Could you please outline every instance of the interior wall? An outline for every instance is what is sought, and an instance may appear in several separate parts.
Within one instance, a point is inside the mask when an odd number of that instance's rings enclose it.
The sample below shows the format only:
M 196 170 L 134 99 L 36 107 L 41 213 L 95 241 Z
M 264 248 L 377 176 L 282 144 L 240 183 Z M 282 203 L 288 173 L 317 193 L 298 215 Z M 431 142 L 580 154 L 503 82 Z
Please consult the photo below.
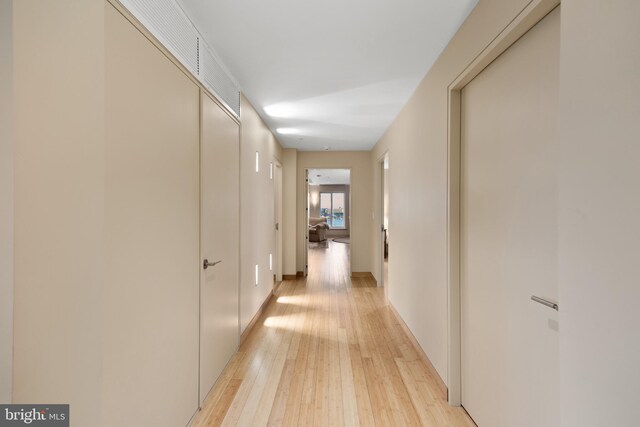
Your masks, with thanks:
M 297 151 L 294 149 L 283 149 L 282 175 L 283 187 L 283 201 L 282 222 L 283 230 L 282 234 L 283 242 L 283 274 L 291 276 L 296 274 L 297 228 L 296 220 L 297 214 L 297 205 L 296 201 L 297 195 Z
M 105 165 L 104 188 L 104 289 L 102 293 L 104 308 L 104 331 L 100 338 L 103 345 L 103 395 L 104 421 L 106 425 L 144 424 L 161 425 L 184 425 L 197 410 L 198 390 L 200 258 L 200 91 L 198 85 L 110 4 L 106 4 L 104 53 L 105 57 L 105 148 L 102 159 Z M 154 409 L 144 414 L 139 408 Z
M 13 40 L 12 36 L 13 18 L 13 0 L 0 0 L 0 402 L 11 402 L 13 346 L 13 264 L 14 260 L 13 255 L 13 184 L 13 164 L 12 115 L 13 93 Z
M 102 385 L 102 289 L 105 273 L 103 257 L 105 138 L 104 110 L 105 100 L 104 22 L 105 6 L 103 0 L 68 0 L 60 1 L 20 0 L 13 3 L 14 55 L 14 167 L 15 239 L 14 368 L 13 401 L 17 403 L 56 402 L 71 404 L 74 425 L 101 425 Z
M 376 201 L 376 218 L 369 232 L 371 239 L 380 239 L 380 219 L 382 214 L 380 206 L 381 178 L 377 161 L 388 151 L 390 160 L 389 179 L 389 224 L 393 255 L 389 257 L 389 300 L 397 310 L 429 357 L 442 379 L 447 383 L 447 172 L 448 95 L 447 87 L 499 32 L 528 4 L 529 0 L 488 0 L 479 2 L 420 84 L 397 118 L 374 148 L 370 161 L 374 169 L 373 182 Z M 380 272 L 380 250 L 372 249 L 370 255 L 373 271 Z
M 115 333 L 107 343 L 104 337 L 107 316 L 104 290 L 107 267 L 112 268 L 114 260 L 105 259 L 107 249 L 115 247 L 105 237 L 105 214 L 120 212 L 116 205 L 106 206 L 105 177 L 105 105 L 109 97 L 105 85 L 105 0 L 67 0 L 55 2 L 26 0 L 15 3 L 13 11 L 15 91 L 20 94 L 13 103 L 15 117 L 15 332 L 13 400 L 18 403 L 63 402 L 72 404 L 74 424 L 101 426 L 106 387 L 104 379 L 114 364 L 104 367 L 106 346 L 118 341 Z M 282 158 L 282 148 L 247 101 L 243 98 L 242 185 L 243 257 L 252 264 L 243 270 L 243 302 L 244 328 L 271 290 L 273 273 L 268 268 L 269 253 L 273 252 L 273 217 L 265 214 L 273 205 L 273 182 L 269 177 L 269 163 Z M 254 289 L 254 263 L 261 265 L 260 287 Z M 260 173 L 255 173 L 255 150 L 260 152 Z M 118 390 L 119 378 L 111 378 L 110 390 Z M 111 291 L 109 302 L 119 299 Z
M 334 168 L 351 169 L 351 227 L 350 231 L 351 253 L 351 272 L 372 272 L 370 249 L 372 237 L 370 232 L 371 228 L 373 208 L 371 152 L 365 151 L 343 152 L 318 152 L 300 151 L 297 158 L 297 232 L 298 238 L 296 244 L 297 249 L 296 261 L 297 271 L 304 271 L 305 247 L 303 240 L 299 237 L 305 235 L 306 219 L 306 200 L 304 180 L 305 169 L 329 169 Z
M 241 235 L 241 269 L 240 308 L 241 330 L 244 330 L 257 312 L 273 288 L 273 271 L 269 271 L 269 254 L 275 253 L 275 222 L 273 208 L 275 202 L 274 181 L 270 179 L 269 164 L 276 159 L 284 165 L 282 147 L 246 98 L 242 95 L 241 102 L 240 184 L 241 221 L 240 225 Z M 259 265 L 259 275 L 258 286 L 255 285 L 255 265 Z M 259 173 L 255 169 L 255 152 L 259 152 Z M 287 224 L 285 216 L 282 223 Z M 285 250 L 288 244 L 285 239 Z M 285 198 L 288 191 L 284 190 Z M 286 216 L 286 205 L 284 209 Z
M 350 221 L 349 217 L 350 213 L 350 185 L 310 185 L 309 190 L 311 200 L 310 201 L 310 217 L 320 217 L 320 193 L 331 192 L 343 192 L 345 195 L 345 229 L 330 229 L 326 230 L 326 235 L 329 237 L 336 237 L 349 236 L 350 232 Z
M 562 0 L 560 102 L 559 251 L 560 358 L 561 374 L 560 387 L 564 426 L 627 426 L 639 424 L 640 408 L 637 403 L 640 396 L 640 343 L 636 326 L 640 323 L 638 278 L 640 274 L 640 226 L 638 212 L 640 208 L 639 170 L 640 100 L 640 3 L 633 0 Z

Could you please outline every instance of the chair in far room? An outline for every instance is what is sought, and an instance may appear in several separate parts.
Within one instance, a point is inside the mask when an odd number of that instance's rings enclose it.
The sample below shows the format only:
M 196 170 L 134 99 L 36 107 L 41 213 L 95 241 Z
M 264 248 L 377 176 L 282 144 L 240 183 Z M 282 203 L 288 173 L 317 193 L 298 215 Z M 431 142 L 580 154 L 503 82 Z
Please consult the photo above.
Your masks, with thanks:
M 326 218 L 322 217 L 309 217 L 309 242 L 322 242 L 326 241 L 326 230 L 329 229 L 329 225 L 326 222 Z

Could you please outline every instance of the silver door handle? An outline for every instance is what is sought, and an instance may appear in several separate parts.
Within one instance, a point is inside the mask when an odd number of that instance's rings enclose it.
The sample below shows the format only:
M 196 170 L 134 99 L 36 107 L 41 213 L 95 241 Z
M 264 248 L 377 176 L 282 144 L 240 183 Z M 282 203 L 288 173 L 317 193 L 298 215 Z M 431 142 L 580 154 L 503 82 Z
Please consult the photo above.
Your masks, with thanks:
M 532 300 L 548 307 L 553 309 L 557 311 L 559 310 L 559 308 L 558 304 L 536 296 L 531 296 L 531 300 Z
M 208 259 L 205 259 L 203 262 L 203 269 L 205 269 L 205 271 L 208 267 L 212 267 L 222 262 L 222 260 L 217 261 L 213 262 L 209 262 Z

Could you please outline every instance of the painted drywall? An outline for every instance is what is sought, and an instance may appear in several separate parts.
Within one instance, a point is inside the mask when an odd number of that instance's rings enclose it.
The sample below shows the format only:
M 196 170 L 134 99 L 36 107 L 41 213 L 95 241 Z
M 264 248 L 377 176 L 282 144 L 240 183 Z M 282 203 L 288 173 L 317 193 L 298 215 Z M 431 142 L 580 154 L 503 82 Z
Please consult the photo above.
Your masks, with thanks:
M 370 158 L 371 152 L 364 151 L 348 152 L 328 152 L 298 152 L 297 161 L 297 233 L 298 237 L 296 242 L 297 252 L 296 259 L 297 271 L 304 271 L 304 241 L 300 237 L 305 235 L 306 219 L 306 200 L 304 180 L 305 169 L 314 168 L 351 168 L 351 227 L 350 231 L 351 249 L 351 272 L 372 272 L 371 253 L 370 247 L 372 242 L 370 232 L 371 228 L 373 208 L 372 201 L 372 166 Z
M 104 278 L 103 239 L 104 214 L 105 90 L 104 29 L 105 5 L 103 0 L 73 0 L 57 1 L 22 0 L 14 2 L 14 137 L 15 271 L 13 401 L 17 403 L 58 402 L 71 404 L 74 425 L 101 426 L 102 400 L 102 287 Z
M 275 253 L 275 228 L 274 209 L 275 203 L 274 180 L 270 179 L 270 163 L 277 161 L 283 165 L 283 152 L 280 145 L 248 100 L 243 96 L 241 100 L 240 186 L 241 214 L 240 230 L 241 238 L 240 310 L 241 330 L 243 331 L 257 312 L 273 288 L 273 272 L 269 268 L 269 254 Z M 259 269 L 258 285 L 255 284 L 255 268 L 257 264 Z M 259 172 L 256 172 L 256 152 L 259 152 Z M 284 246 L 286 251 L 287 244 L 285 239 Z M 285 216 L 283 223 L 287 221 Z
M 376 214 L 369 233 L 373 242 L 380 238 L 381 204 L 381 170 L 375 165 L 388 150 L 390 166 L 388 174 L 389 184 L 389 222 L 391 247 L 389 261 L 389 298 L 431 360 L 442 379 L 447 382 L 447 192 L 447 136 L 448 86 L 499 32 L 528 4 L 529 0 L 480 1 L 420 84 L 405 107 L 375 147 L 370 160 L 373 168 L 373 191 Z M 380 244 L 376 243 L 369 252 L 374 272 L 380 272 Z
M 640 263 L 639 183 L 640 87 L 640 3 L 633 0 L 563 0 L 562 5 L 560 101 L 559 251 L 560 357 L 561 377 L 562 425 L 571 427 L 620 426 L 637 425 L 640 418 L 640 368 L 640 342 L 637 327 L 640 323 L 640 312 L 637 306 L 640 299 Z
M 13 0 L 0 0 L 0 402 L 11 402 L 13 346 L 13 237 L 13 170 L 12 110 L 13 96 L 13 43 L 12 34 Z
M 104 331 L 100 338 L 103 345 L 103 417 L 105 425 L 145 424 L 158 425 L 178 425 L 186 423 L 197 410 L 198 387 L 199 332 L 200 248 L 200 131 L 199 108 L 200 92 L 198 86 L 113 7 L 107 4 L 105 22 L 105 151 L 103 254 L 104 260 L 104 287 L 102 294 Z
M 283 149 L 283 166 L 282 170 L 283 192 L 283 204 L 282 221 L 283 231 L 282 235 L 283 241 L 283 274 L 292 275 L 296 275 L 296 247 L 297 241 L 296 212 L 297 206 L 296 202 L 297 192 L 297 149 Z
M 311 217 L 320 217 L 320 193 L 341 192 L 345 194 L 345 229 L 328 229 L 326 232 L 327 237 L 340 237 L 349 236 L 350 230 L 350 222 L 349 218 L 350 212 L 350 185 L 309 185 L 310 202 L 309 207 Z

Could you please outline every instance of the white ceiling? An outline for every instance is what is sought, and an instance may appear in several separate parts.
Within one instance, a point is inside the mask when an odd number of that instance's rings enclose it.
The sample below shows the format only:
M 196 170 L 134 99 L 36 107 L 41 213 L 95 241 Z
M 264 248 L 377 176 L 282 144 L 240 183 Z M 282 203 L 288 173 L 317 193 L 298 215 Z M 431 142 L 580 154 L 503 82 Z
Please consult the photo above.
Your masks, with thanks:
M 350 169 L 309 169 L 308 171 L 309 183 L 315 185 L 350 185 Z
M 479 0 L 326 0 L 313 2 L 309 0 L 177 0 L 238 82 L 243 92 L 284 146 L 302 150 L 368 150 L 372 148 L 400 111 L 423 77 L 472 9 Z M 277 133 L 278 128 L 292 129 L 292 134 L 284 135 Z

